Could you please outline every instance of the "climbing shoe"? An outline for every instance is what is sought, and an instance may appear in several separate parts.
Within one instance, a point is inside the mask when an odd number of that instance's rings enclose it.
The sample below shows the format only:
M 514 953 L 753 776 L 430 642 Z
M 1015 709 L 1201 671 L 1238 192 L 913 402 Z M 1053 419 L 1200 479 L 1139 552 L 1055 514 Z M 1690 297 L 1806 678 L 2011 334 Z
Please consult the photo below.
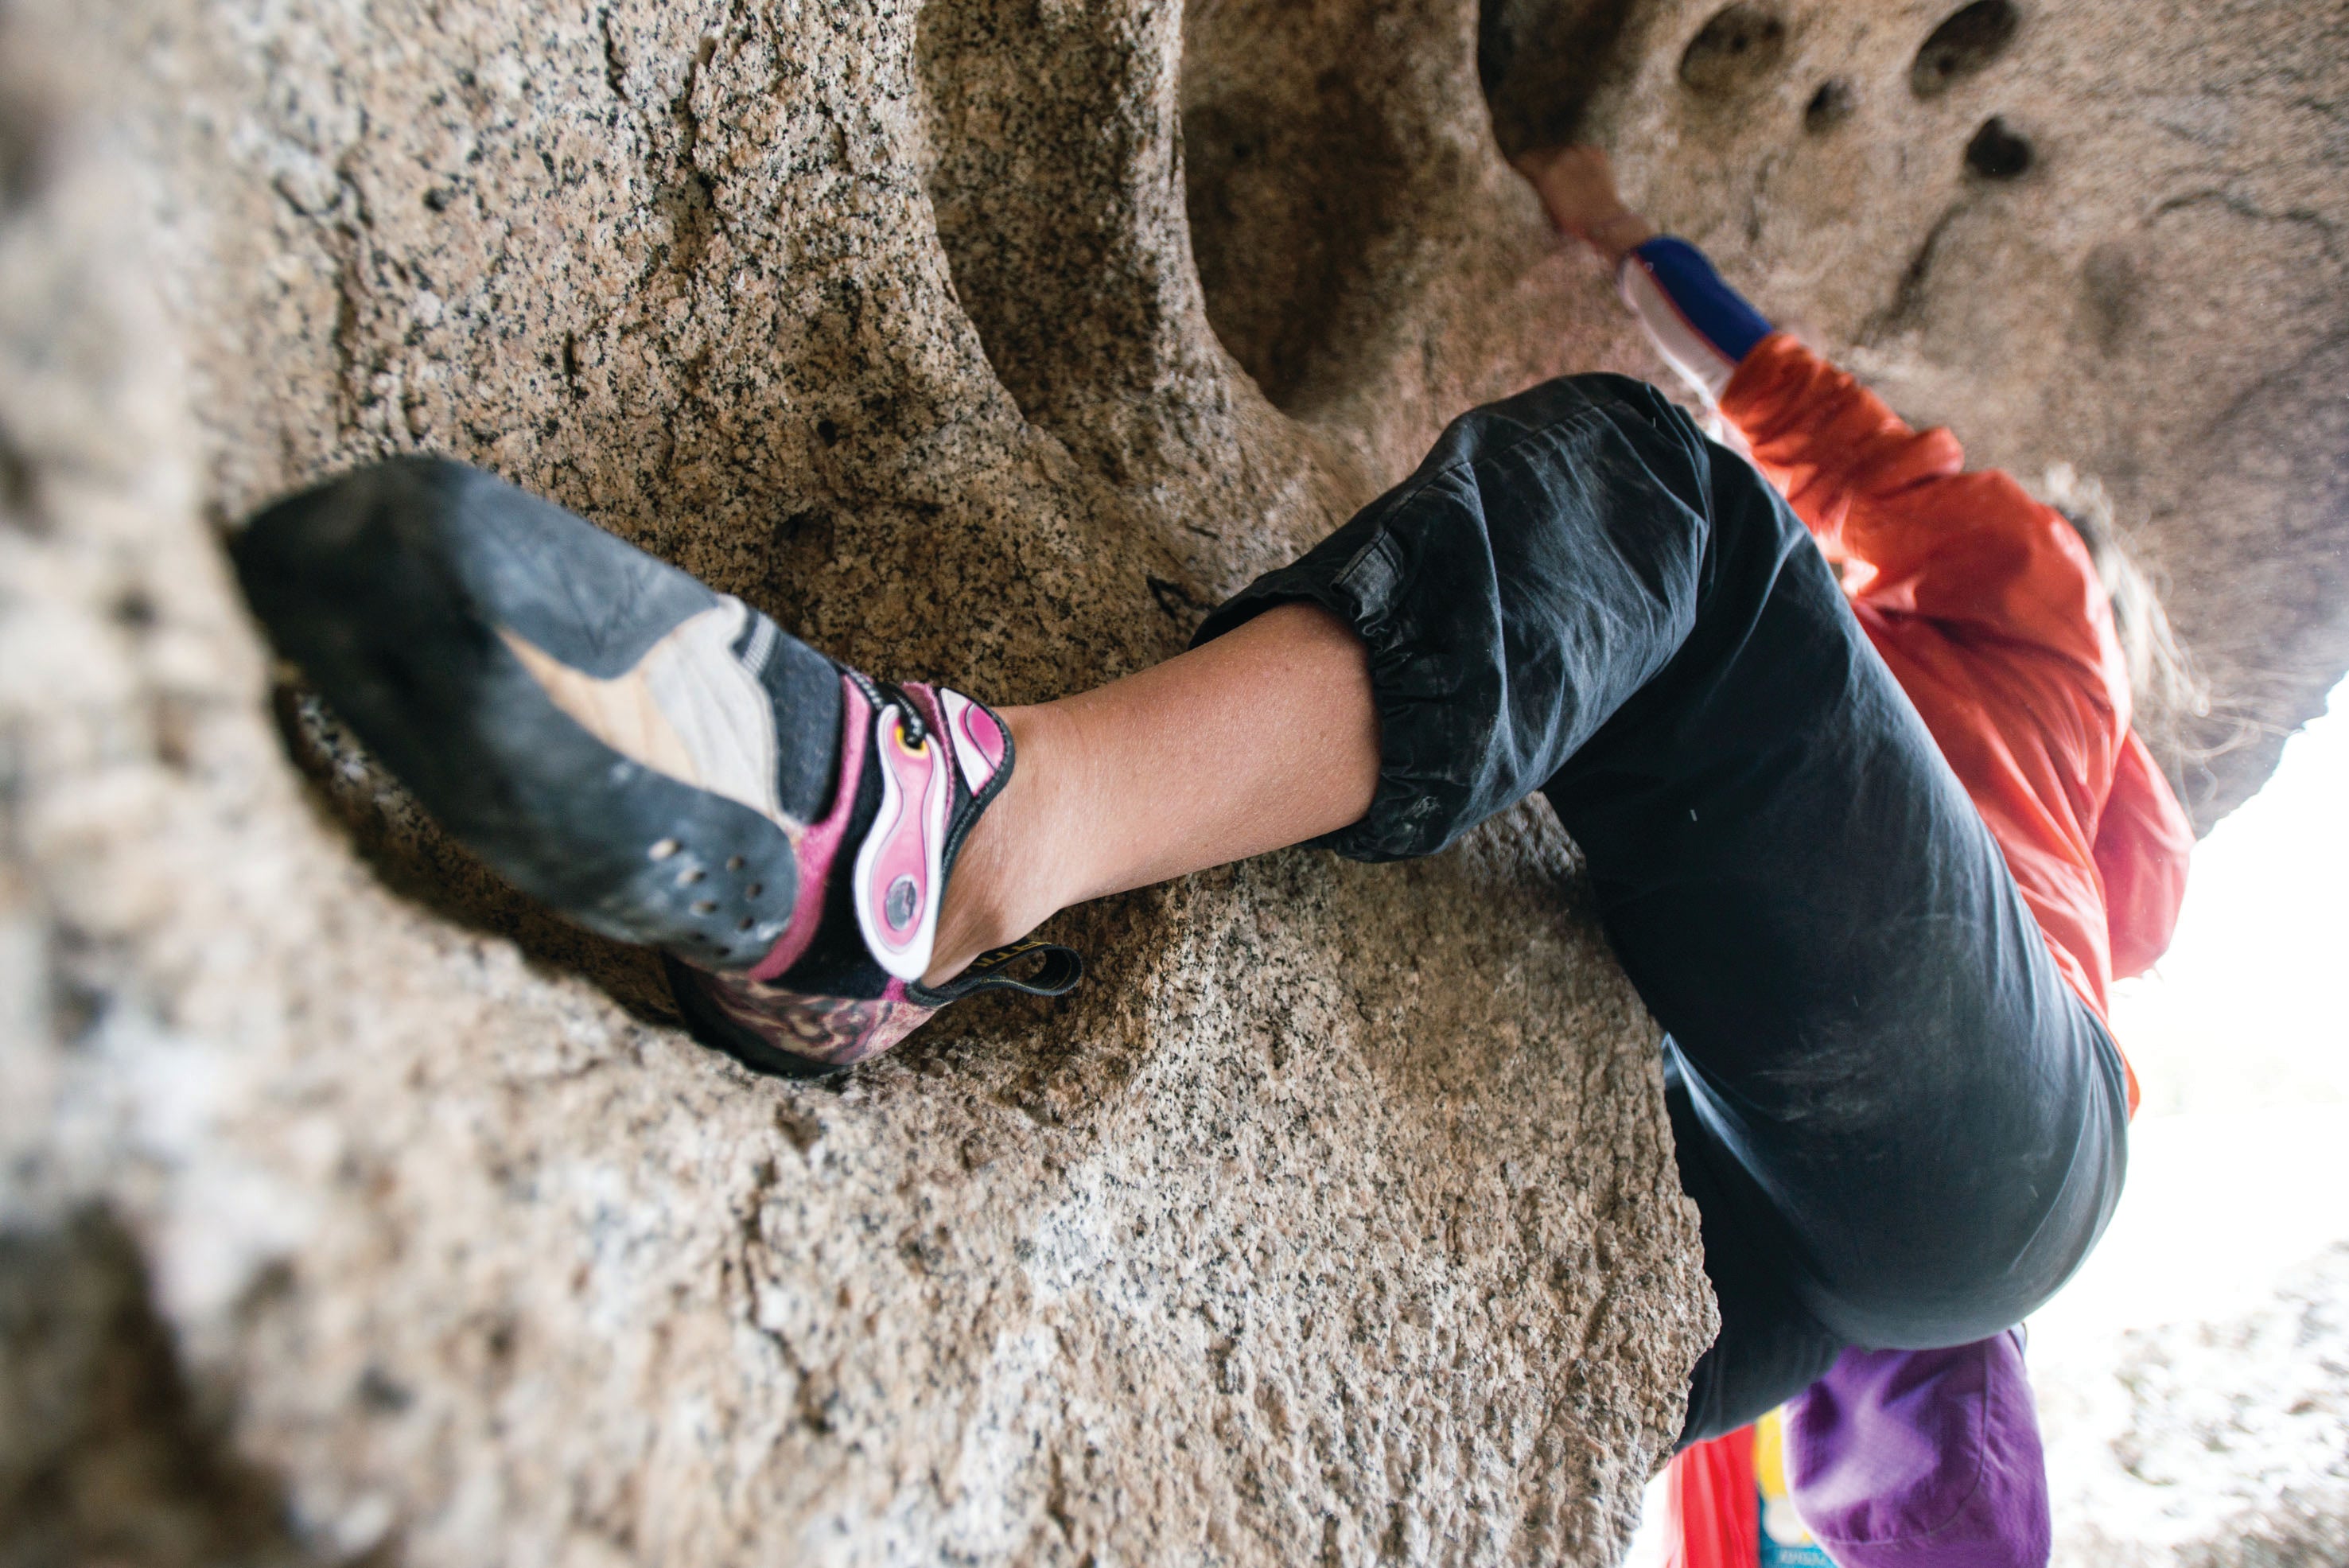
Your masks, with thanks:
M 273 641 L 428 810 L 507 879 L 594 931 L 662 950 L 681 1008 L 699 1037 L 758 1071 L 799 1076 L 832 1074 L 887 1050 L 947 1002 L 989 989 L 1062 995 L 1081 973 L 1075 952 L 1032 940 L 983 956 L 946 985 L 924 987 L 944 887 L 968 834 L 1012 774 L 1010 732 L 988 707 L 941 686 L 881 684 L 805 647 L 765 616 L 551 504 L 452 461 L 406 457 L 359 469 L 261 511 L 230 545 L 244 593 Z

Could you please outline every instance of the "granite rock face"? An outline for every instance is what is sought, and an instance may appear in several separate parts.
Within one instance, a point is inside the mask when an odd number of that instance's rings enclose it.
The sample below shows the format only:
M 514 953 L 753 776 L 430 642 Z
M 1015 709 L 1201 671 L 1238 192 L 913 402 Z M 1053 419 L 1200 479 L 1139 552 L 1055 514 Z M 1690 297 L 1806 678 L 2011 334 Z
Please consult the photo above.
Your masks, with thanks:
M 8 1017 L 0 1085 L 0 1556 L 12 1561 L 567 1563 L 1608 1562 L 1671 1437 L 1713 1317 L 1662 1115 L 1654 1030 L 1597 937 L 1555 822 L 1521 809 L 1435 862 L 1370 869 L 1298 851 L 1078 912 L 1059 925 L 1093 968 L 1071 1003 L 970 1003 L 880 1064 L 829 1089 L 758 1081 L 681 1035 L 644 960 L 578 935 L 495 888 L 266 660 L 229 591 L 215 534 L 259 500 L 335 464 L 409 448 L 449 452 L 548 493 L 761 605 L 843 657 L 1018 701 L 1061 691 L 1174 652 L 1210 602 L 1315 537 L 1415 458 L 1451 410 L 1624 342 L 1596 284 L 1576 286 L 1483 133 L 1471 9 L 1405 6 L 1374 26 L 1335 8 L 1285 47 L 1352 52 L 1371 27 L 1397 89 L 1366 79 L 1363 124 L 1396 151 L 1392 296 L 1338 321 L 1371 366 L 1423 369 L 1307 426 L 1269 404 L 1209 327 L 1180 152 L 1185 24 L 1173 4 L 225 4 L 16 6 L 5 35 L 5 209 L 0 209 L 0 950 Z M 1190 16 L 1237 55 L 1272 8 Z
M 2028 16 L 2013 56 L 1872 132 L 1932 16 L 1823 4 L 1782 26 L 1775 77 L 1711 109 L 1675 74 L 1698 11 L 1617 3 L 1546 13 L 1445 0 L 629 1 L 523 6 L 471 0 L 13 0 L 0 14 L 0 1552 L 27 1562 L 1609 1562 L 1713 1323 L 1662 1116 L 1654 1031 L 1590 923 L 1571 848 L 1539 805 L 1509 814 L 1435 861 L 1368 869 L 1296 851 L 1064 916 L 1094 978 L 1067 1004 L 982 1000 L 833 1088 L 758 1081 L 681 1036 L 650 966 L 502 893 L 267 662 L 228 588 L 216 534 L 268 494 L 338 464 L 399 450 L 445 451 L 544 493 L 756 603 L 844 659 L 1018 702 L 1071 690 L 1173 653 L 1208 606 L 1405 472 L 1453 412 L 1563 369 L 1652 370 L 1593 270 L 1556 248 L 1495 151 L 1478 75 L 1610 129 L 1633 184 L 1775 305 L 2013 462 L 2060 418 L 2130 447 L 2054 441 L 2139 501 L 2199 462 L 2208 508 L 2156 513 L 2146 534 L 2230 702 L 2281 724 L 2343 659 L 2323 353 L 2274 358 L 2319 301 L 2337 300 L 2338 41 L 2281 5 L 2106 31 L 2132 81 L 2230 77 L 2157 113 L 2095 99 L 2088 44 L 2054 55 L 2086 107 L 2031 100 L 2112 168 L 2207 141 L 2212 194 L 2141 219 L 2069 216 L 2061 135 L 2023 180 L 1930 188 L 1913 146 L 1957 157 L 1998 71 L 2055 70 L 2024 46 L 2107 26 Z M 1844 37 L 1856 89 L 1827 173 L 1791 161 L 1811 53 Z M 2109 317 L 2116 362 L 2147 367 L 2191 339 L 2211 366 L 2154 405 L 2117 369 L 2075 376 L 2056 346 Z M 1865 332 L 1863 277 L 1892 287 L 1932 232 L 1908 315 Z M 2243 275 L 2239 231 L 2302 247 Z M 2240 394 L 2216 435 L 2187 416 Z

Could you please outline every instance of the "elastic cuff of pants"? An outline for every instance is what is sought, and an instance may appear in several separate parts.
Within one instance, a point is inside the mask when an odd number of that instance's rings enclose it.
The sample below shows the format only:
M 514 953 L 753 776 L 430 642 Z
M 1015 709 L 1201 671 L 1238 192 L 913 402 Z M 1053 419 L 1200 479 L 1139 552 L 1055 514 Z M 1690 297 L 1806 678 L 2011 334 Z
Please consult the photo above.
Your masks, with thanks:
M 1209 614 L 1191 640 L 1195 648 L 1226 634 L 1280 604 L 1303 602 L 1316 605 L 1341 620 L 1361 639 L 1369 651 L 1372 692 L 1381 724 L 1381 771 L 1371 806 L 1358 822 L 1309 842 L 1358 862 L 1381 862 L 1425 856 L 1444 848 L 1454 836 L 1429 780 L 1399 765 L 1396 742 L 1413 729 L 1413 703 L 1396 701 L 1389 673 L 1407 657 L 1392 638 L 1386 607 L 1398 576 L 1381 535 L 1376 535 L 1333 576 L 1311 556 L 1264 576 Z

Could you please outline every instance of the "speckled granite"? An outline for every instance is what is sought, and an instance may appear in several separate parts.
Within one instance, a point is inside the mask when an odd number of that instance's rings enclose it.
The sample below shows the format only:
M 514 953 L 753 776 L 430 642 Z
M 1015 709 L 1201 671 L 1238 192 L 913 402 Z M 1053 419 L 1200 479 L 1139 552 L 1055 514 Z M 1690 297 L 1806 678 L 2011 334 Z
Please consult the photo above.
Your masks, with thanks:
M 306 1560 L 466 1563 L 1608 1562 L 1669 1438 L 1713 1318 L 1662 1118 L 1654 1033 L 1581 907 L 1572 850 L 1541 810 L 1515 813 L 1437 862 L 1372 870 L 1294 852 L 1065 917 L 1094 978 L 1069 1004 L 982 1001 L 836 1088 L 756 1081 L 675 1031 L 651 970 L 488 887 L 315 708 L 272 685 L 210 532 L 280 486 L 367 453 L 446 450 L 547 493 L 768 608 L 843 657 L 1017 701 L 1164 658 L 1215 598 L 1334 524 L 1465 402 L 1627 343 L 1598 285 L 1568 268 L 1485 138 L 1468 10 L 1429 5 L 1281 47 L 1388 50 L 1394 92 L 1361 122 L 1397 149 L 1397 231 L 1366 253 L 1395 279 L 1392 311 L 1344 317 L 1393 390 L 1330 391 L 1310 424 L 1272 407 L 1210 331 L 1185 213 L 1177 9 L 1153 5 L 234 5 L 138 0 L 84 15 L 58 0 L 0 39 L 9 123 L 40 140 L 0 218 L 0 807 L 6 1049 L 0 1060 L 0 1330 L 36 1378 L 0 1386 L 0 1542 L 130 1563 Z

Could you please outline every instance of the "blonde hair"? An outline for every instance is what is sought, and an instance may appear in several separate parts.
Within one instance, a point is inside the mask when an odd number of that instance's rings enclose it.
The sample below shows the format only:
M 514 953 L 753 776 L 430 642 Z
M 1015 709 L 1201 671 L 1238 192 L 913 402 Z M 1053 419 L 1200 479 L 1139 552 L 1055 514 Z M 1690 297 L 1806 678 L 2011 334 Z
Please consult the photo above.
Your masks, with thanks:
M 2208 759 L 2209 750 L 2194 746 L 2189 731 L 2211 713 L 2209 688 L 2174 631 L 2156 586 L 2120 543 L 2114 503 L 2102 482 L 2062 462 L 2046 471 L 2044 486 L 2048 504 L 2068 521 L 2088 549 L 2112 607 L 2133 701 L 2133 727 L 2166 768 L 2174 772 L 2182 762 Z

